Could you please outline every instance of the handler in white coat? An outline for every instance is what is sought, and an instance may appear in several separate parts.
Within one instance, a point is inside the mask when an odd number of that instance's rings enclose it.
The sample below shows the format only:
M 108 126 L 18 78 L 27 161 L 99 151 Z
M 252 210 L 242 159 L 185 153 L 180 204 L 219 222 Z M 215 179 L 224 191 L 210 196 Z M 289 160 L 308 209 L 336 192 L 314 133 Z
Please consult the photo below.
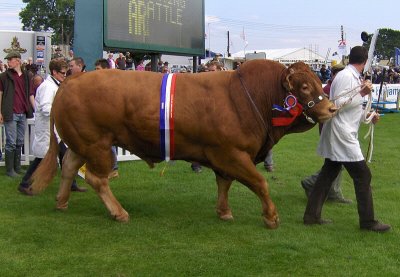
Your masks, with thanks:
M 18 188 L 19 191 L 24 194 L 31 195 L 29 189 L 29 180 L 32 175 L 47 152 L 50 142 L 50 114 L 53 101 L 61 82 L 65 79 L 68 68 L 68 64 L 63 60 L 52 60 L 49 65 L 50 74 L 38 88 L 35 99 L 35 126 L 33 134 L 33 138 L 32 151 L 35 158 L 30 165 Z
M 332 83 L 330 94 L 331 99 L 334 99 L 336 107 L 341 107 L 337 114 L 329 121 L 324 123 L 317 152 L 326 160 L 316 181 L 315 186 L 310 195 L 303 219 L 306 225 L 331 223 L 333 221 L 321 219 L 322 207 L 326 199 L 332 183 L 339 173 L 342 165 L 344 166 L 353 180 L 356 195 L 359 218 L 359 224 L 361 229 L 378 232 L 384 232 L 389 230 L 392 226 L 375 221 L 371 186 L 370 185 L 372 176 L 363 156 L 358 139 L 358 132 L 360 125 L 364 118 L 363 97 L 371 93 L 372 87 L 371 82 L 362 80 L 361 76 L 368 57 L 368 53 L 367 49 L 361 46 L 356 46 L 351 49 L 349 60 L 349 64 L 345 69 L 338 73 Z M 353 97 L 345 94 L 355 89 L 360 91 Z M 380 119 L 377 113 L 373 121 L 374 124 Z

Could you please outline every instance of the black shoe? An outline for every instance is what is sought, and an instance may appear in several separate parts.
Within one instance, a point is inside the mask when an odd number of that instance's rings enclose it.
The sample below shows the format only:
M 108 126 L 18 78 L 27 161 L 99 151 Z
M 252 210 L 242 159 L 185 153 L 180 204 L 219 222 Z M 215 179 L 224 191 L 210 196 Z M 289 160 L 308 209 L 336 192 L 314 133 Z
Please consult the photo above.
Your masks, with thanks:
M 311 189 L 310 191 L 304 181 L 301 181 L 301 185 L 305 191 L 306 196 L 308 199 L 311 193 Z
M 343 198 L 328 198 L 327 200 L 330 202 L 332 202 L 344 204 L 352 204 L 353 201 L 350 199 L 346 199 L 342 197 Z
M 274 166 L 272 165 L 264 164 L 264 167 L 267 172 L 273 172 L 274 170 Z
M 202 171 L 202 167 L 199 165 L 195 165 L 197 166 L 191 166 L 192 170 L 196 173 L 201 173 Z
M 319 224 L 317 225 L 332 224 L 333 222 L 333 221 L 329 219 L 315 218 L 305 217 L 303 220 L 304 224 L 307 225 L 312 225 Z
M 87 190 L 87 188 L 81 187 L 80 187 L 76 185 L 77 186 L 72 186 L 71 189 L 71 191 L 76 192 L 86 192 Z
M 33 194 L 29 188 L 30 187 L 25 187 L 20 185 L 19 187 L 18 185 L 18 191 L 28 196 L 33 196 Z
M 367 226 L 361 226 L 360 228 L 363 230 L 371 231 L 375 232 L 379 232 L 381 233 L 389 231 L 391 228 L 391 226 L 387 224 L 381 223 L 379 221 L 375 221 L 375 223 L 371 225 Z

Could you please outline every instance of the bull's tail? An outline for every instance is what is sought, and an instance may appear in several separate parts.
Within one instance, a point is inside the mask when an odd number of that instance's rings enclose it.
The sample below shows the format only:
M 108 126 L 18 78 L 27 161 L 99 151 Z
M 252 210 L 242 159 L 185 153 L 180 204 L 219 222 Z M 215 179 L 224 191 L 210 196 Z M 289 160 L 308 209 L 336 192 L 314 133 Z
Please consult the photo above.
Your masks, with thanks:
M 38 167 L 35 171 L 31 178 L 31 182 L 30 189 L 33 194 L 36 194 L 46 189 L 56 174 L 58 165 L 57 164 L 57 159 L 59 151 L 59 147 L 57 137 L 55 133 L 54 126 L 54 119 L 52 114 L 50 114 L 50 143 L 49 148 L 45 156 L 40 163 Z

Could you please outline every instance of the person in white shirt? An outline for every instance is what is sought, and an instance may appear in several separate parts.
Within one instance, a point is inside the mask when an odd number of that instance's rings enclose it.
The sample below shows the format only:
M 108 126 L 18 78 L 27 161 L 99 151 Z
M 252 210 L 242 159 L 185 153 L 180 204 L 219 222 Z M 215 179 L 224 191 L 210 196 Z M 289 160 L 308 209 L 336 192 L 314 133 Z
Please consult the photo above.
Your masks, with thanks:
M 19 192 L 29 195 L 33 194 L 29 190 L 29 180 L 32 175 L 47 152 L 50 142 L 50 113 L 53 101 L 59 86 L 61 82 L 65 79 L 68 68 L 68 64 L 63 60 L 53 59 L 49 65 L 50 74 L 40 85 L 37 89 L 37 92 L 35 98 L 35 126 L 33 136 L 32 151 L 35 158 L 31 163 L 26 173 L 23 177 L 18 187 Z
M 317 151 L 319 155 L 325 158 L 325 162 L 317 179 L 314 188 L 309 197 L 303 220 L 305 225 L 321 224 L 332 223 L 332 221 L 323 219 L 321 217 L 322 208 L 327 196 L 333 181 L 338 175 L 343 165 L 353 180 L 357 202 L 360 228 L 366 230 L 378 232 L 384 232 L 389 230 L 392 226 L 375 221 L 371 185 L 371 173 L 363 156 L 358 139 L 358 131 L 364 116 L 363 103 L 363 97 L 371 93 L 372 85 L 369 79 L 365 81 L 361 79 L 361 74 L 368 58 L 368 53 L 367 49 L 361 46 L 356 46 L 351 49 L 348 66 L 338 73 L 332 83 L 330 97 L 334 100 L 337 107 L 341 107 L 336 115 L 329 121 L 324 123 Z M 347 93 L 354 89 L 358 89 L 359 93 L 352 97 Z M 379 119 L 379 114 L 376 114 L 372 121 L 375 124 Z

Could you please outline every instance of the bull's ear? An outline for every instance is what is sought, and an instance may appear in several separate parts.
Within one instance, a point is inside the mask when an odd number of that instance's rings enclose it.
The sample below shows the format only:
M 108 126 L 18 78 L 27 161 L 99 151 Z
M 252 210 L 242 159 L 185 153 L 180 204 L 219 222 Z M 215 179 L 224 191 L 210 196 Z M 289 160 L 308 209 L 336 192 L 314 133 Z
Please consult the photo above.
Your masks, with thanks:
M 290 82 L 292 76 L 295 72 L 293 68 L 289 68 L 285 70 L 283 75 L 282 78 L 282 84 L 285 89 L 290 92 L 293 88 Z

